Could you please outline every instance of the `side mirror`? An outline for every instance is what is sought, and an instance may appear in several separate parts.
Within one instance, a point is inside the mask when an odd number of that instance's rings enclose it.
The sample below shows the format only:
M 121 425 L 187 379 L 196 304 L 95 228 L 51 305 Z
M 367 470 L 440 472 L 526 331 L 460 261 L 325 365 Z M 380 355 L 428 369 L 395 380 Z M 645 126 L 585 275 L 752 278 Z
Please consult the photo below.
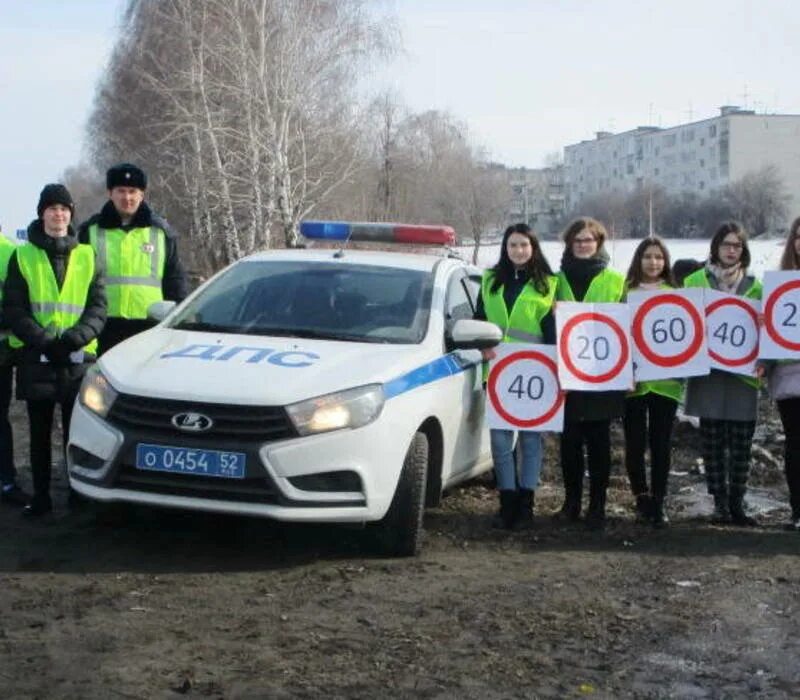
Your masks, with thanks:
M 503 335 L 501 330 L 496 324 L 485 321 L 462 319 L 455 322 L 447 337 L 448 345 L 454 349 L 475 349 L 480 350 L 494 347 L 502 341 Z
M 163 321 L 175 307 L 177 302 L 164 300 L 163 301 L 155 302 L 148 307 L 147 312 L 148 319 L 158 322 Z

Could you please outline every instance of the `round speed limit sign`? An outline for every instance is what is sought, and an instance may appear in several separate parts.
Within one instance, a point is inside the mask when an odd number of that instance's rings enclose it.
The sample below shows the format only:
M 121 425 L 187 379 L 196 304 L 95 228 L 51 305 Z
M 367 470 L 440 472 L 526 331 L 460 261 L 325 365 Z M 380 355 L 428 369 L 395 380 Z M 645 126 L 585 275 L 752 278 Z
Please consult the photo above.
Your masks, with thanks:
M 560 357 L 565 369 L 578 380 L 594 385 L 604 384 L 619 377 L 630 358 L 629 342 L 626 334 L 619 322 L 606 314 L 594 312 L 582 312 L 574 315 L 563 325 L 559 341 Z
M 796 279 L 785 282 L 774 289 L 768 297 L 764 309 L 764 328 L 770 339 L 783 348 L 792 351 L 800 351 L 800 301 L 798 293 L 800 286 L 800 280 Z
M 544 427 L 556 417 L 562 407 L 564 396 L 558 384 L 556 362 L 545 353 L 537 350 L 521 350 L 510 353 L 492 365 L 487 382 L 487 391 L 490 404 L 498 417 L 507 423 L 506 428 L 549 430 L 561 430 L 561 425 Z M 489 427 L 502 427 L 497 425 Z
M 758 313 L 747 301 L 740 298 L 725 295 L 724 298 L 718 298 L 706 307 L 706 314 L 708 353 L 713 362 L 723 369 L 741 369 L 754 362 L 758 354 L 758 336 L 759 332 Z
M 656 366 L 672 368 L 685 363 L 693 358 L 702 347 L 704 326 L 702 318 L 695 307 L 687 298 L 674 294 L 659 294 L 648 299 L 640 305 L 633 318 L 631 333 L 637 349 L 645 359 Z

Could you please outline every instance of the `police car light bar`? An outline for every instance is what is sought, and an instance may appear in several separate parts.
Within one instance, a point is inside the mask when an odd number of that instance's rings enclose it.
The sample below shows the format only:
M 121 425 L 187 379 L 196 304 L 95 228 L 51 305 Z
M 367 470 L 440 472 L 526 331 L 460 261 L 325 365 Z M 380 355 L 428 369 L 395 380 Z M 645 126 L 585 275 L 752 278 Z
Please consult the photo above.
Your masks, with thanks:
M 302 221 L 300 225 L 300 233 L 307 239 L 319 240 L 385 243 L 424 244 L 437 245 L 454 245 L 456 241 L 454 228 L 448 226 L 412 225 L 389 223 L 361 223 L 322 221 Z

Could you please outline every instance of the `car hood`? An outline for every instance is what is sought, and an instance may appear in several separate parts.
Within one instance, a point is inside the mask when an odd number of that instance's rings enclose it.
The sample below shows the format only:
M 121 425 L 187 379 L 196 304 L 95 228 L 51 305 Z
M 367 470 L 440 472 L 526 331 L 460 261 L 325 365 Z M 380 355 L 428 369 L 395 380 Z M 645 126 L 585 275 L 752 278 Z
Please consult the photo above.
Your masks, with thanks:
M 340 390 L 372 383 L 385 383 L 435 359 L 436 354 L 425 350 L 424 345 L 374 344 L 295 338 L 207 333 L 156 328 L 125 341 L 102 356 L 99 366 L 117 391 L 136 395 L 207 402 L 261 405 L 283 405 Z

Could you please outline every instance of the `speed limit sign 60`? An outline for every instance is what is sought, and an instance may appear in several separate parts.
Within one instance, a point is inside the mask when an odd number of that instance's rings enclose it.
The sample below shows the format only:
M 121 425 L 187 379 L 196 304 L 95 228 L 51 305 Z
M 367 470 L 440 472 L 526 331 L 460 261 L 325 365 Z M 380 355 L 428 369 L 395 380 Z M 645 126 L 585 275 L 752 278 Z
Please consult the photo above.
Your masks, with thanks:
M 759 315 L 759 304 L 752 300 L 733 295 L 706 289 L 706 320 L 708 351 L 712 367 L 739 374 L 753 375 L 755 368 L 755 361 L 758 355 Z
M 766 272 L 764 279 L 764 305 L 763 309 L 764 323 L 762 330 L 760 344 L 760 357 L 768 359 L 800 359 L 800 272 L 792 271 Z
M 632 388 L 633 380 L 628 332 L 630 317 L 627 304 L 590 304 L 567 302 L 559 302 L 556 311 L 557 326 L 559 341 L 559 379 L 564 389 L 593 391 L 622 390 Z
M 487 384 L 488 406 L 487 421 L 490 428 L 561 432 L 563 424 L 563 406 L 564 396 L 559 386 L 557 375 L 556 352 L 554 346 L 519 344 L 512 343 L 499 346 L 490 368 Z
M 629 293 L 628 300 L 632 310 L 631 336 L 633 340 L 634 378 L 639 381 L 703 375 L 709 372 L 709 363 L 705 343 L 705 328 L 703 310 L 703 294 L 701 288 L 658 292 L 636 291 Z

